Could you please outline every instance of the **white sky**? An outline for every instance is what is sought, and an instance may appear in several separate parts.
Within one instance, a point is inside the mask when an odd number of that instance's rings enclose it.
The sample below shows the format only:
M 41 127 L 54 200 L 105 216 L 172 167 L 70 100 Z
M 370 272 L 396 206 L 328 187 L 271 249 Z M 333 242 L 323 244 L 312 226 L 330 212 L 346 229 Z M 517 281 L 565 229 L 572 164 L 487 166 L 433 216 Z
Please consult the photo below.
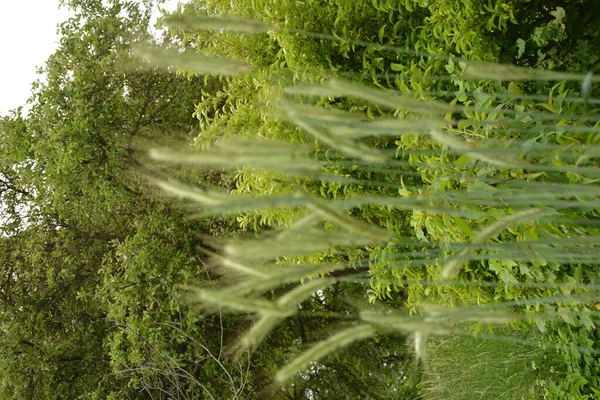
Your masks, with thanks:
M 25 104 L 30 92 L 31 85 L 37 78 L 36 69 L 42 65 L 55 48 L 58 40 L 56 25 L 69 17 L 67 11 L 58 9 L 58 0 L 0 0 L 0 36 L 1 40 L 0 71 L 0 114 L 5 115 L 12 109 Z
M 70 14 L 64 7 L 60 11 L 58 7 L 59 0 L 0 0 L 0 115 L 7 115 L 9 111 L 25 104 L 30 94 L 31 84 L 39 77 L 36 73 L 37 68 L 43 66 L 46 60 L 56 48 L 59 38 L 56 33 L 58 24 L 68 18 Z M 163 8 L 174 9 L 177 2 L 176 0 L 168 0 Z

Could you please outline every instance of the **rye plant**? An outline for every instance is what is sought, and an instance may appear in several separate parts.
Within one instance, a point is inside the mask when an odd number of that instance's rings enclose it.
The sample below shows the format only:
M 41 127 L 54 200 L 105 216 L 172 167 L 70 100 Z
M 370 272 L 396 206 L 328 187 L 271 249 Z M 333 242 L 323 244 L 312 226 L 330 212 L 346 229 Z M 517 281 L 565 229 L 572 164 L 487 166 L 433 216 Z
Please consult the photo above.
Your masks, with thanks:
M 209 265 L 223 277 L 218 289 L 190 287 L 186 299 L 208 312 L 222 309 L 254 316 L 255 323 L 232 346 L 238 352 L 253 352 L 281 321 L 302 312 L 301 303 L 314 296 L 326 296 L 326 289 L 344 281 L 362 285 L 364 294 L 347 299 L 356 312 L 320 342 L 310 345 L 274 376 L 278 386 L 305 376 L 341 348 L 389 333 L 410 337 L 423 398 L 565 398 L 566 393 L 588 396 L 600 393 L 590 371 L 600 367 L 596 326 L 598 321 L 599 193 L 600 120 L 592 90 L 599 78 L 591 74 L 572 74 L 484 62 L 389 46 L 384 50 L 416 58 L 427 57 L 445 62 L 452 74 L 430 78 L 451 81 L 473 89 L 455 94 L 440 90 L 391 90 L 328 71 L 315 71 L 306 79 L 290 79 L 285 70 L 261 69 L 239 60 L 223 60 L 214 56 L 140 49 L 149 62 L 188 73 L 224 75 L 239 87 L 245 82 L 263 81 L 262 104 L 252 103 L 247 115 L 248 123 L 203 130 L 194 148 L 184 151 L 156 148 L 150 153 L 155 160 L 227 171 L 235 182 L 234 191 L 205 183 L 198 187 L 170 180 L 156 183 L 166 191 L 185 200 L 194 218 L 234 215 L 247 233 L 229 239 L 214 240 Z M 165 20 L 173 29 L 235 31 L 241 36 L 286 30 L 253 20 L 176 15 Z M 348 46 L 379 46 L 326 35 L 320 38 Z M 543 88 L 534 94 L 527 94 L 520 88 L 530 84 Z M 254 124 L 255 113 L 271 117 Z M 296 31 L 292 34 L 311 36 L 310 32 Z M 396 78 L 409 79 L 410 75 L 398 73 Z

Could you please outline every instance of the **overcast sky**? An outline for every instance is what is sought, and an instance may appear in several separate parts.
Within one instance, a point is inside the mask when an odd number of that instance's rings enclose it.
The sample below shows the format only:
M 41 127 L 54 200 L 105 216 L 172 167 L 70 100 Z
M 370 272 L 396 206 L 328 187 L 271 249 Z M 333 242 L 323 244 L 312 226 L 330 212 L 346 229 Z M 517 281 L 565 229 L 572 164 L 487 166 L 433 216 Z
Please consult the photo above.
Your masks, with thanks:
M 0 114 L 6 115 L 9 110 L 25 104 L 30 92 L 31 83 L 37 79 L 36 72 L 36 67 L 42 66 L 47 58 L 55 49 L 58 38 L 56 34 L 56 25 L 68 18 L 69 14 L 64 10 L 58 10 L 58 0 L 0 0 L 0 35 L 2 55 L 0 59 Z
M 43 66 L 47 58 L 57 48 L 58 37 L 56 33 L 58 24 L 68 18 L 70 14 L 65 9 L 59 10 L 58 6 L 59 0 L 0 0 L 0 115 L 7 115 L 9 110 L 25 105 L 30 93 L 31 85 L 38 77 L 36 73 L 37 68 Z M 172 9 L 177 2 L 176 0 L 170 0 L 167 9 Z

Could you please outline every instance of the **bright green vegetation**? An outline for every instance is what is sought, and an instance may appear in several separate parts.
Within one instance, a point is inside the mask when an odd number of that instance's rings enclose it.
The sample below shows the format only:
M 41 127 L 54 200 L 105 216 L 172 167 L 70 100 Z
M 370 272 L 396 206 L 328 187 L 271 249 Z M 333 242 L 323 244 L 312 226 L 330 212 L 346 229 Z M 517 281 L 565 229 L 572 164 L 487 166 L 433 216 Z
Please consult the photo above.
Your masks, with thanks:
M 167 28 L 159 40 L 147 34 L 152 0 L 142 2 L 66 0 L 77 16 L 61 25 L 63 40 L 44 68 L 49 80 L 34 84 L 29 113 L 18 110 L 0 119 L 0 195 L 2 199 L 0 310 L 0 397 L 10 399 L 218 399 L 222 398 L 351 399 L 542 399 L 594 399 L 600 395 L 598 264 L 600 238 L 598 78 L 592 73 L 600 57 L 600 20 L 590 0 L 447 1 L 354 1 L 191 0 L 160 22 Z
M 423 376 L 424 399 L 490 399 L 494 398 L 509 399 L 535 399 L 544 398 L 544 394 L 553 392 L 553 386 L 565 376 L 565 369 L 560 356 L 545 349 L 527 344 L 526 340 L 537 341 L 536 333 L 532 331 L 529 335 L 521 330 L 504 332 L 498 331 L 493 335 L 474 337 L 470 335 L 456 335 L 433 338 L 429 340 L 429 364 Z

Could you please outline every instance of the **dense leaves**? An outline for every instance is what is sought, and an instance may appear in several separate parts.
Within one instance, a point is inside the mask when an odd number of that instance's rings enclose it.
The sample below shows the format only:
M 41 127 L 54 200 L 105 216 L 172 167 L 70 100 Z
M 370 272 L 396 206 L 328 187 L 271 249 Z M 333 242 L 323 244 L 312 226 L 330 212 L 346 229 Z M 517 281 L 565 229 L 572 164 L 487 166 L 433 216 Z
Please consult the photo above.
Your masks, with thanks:
M 539 80 L 501 82 L 505 70 L 489 63 L 483 73 L 498 80 L 468 79 L 469 61 L 501 62 L 587 73 L 598 61 L 598 19 L 587 1 L 344 1 L 191 0 L 163 22 L 170 30 L 159 38 L 148 33 L 152 1 L 69 0 L 75 16 L 60 25 L 61 44 L 43 67 L 47 80 L 34 83 L 29 112 L 18 110 L 0 119 L 0 191 L 3 234 L 0 238 L 0 397 L 9 399 L 118 398 L 186 399 L 205 398 L 374 399 L 416 397 L 417 367 L 405 345 L 409 331 L 419 359 L 428 333 L 448 330 L 425 305 L 505 304 L 530 312 L 537 325 L 529 340 L 563 344 L 565 380 L 548 383 L 539 378 L 541 393 L 563 399 L 569 393 L 584 398 L 598 394 L 594 297 L 578 302 L 544 300 L 564 294 L 593 296 L 593 288 L 574 286 L 598 283 L 595 261 L 598 210 L 593 202 L 598 138 L 591 75 L 585 84 Z M 273 380 L 278 369 L 338 333 L 362 329 L 356 321 L 365 322 L 369 339 L 324 356 L 287 383 Z M 217 204 L 230 215 L 197 220 L 186 219 L 185 211 L 207 216 L 211 208 L 170 199 L 148 184 L 170 177 L 202 187 L 195 196 L 218 203 L 232 194 L 232 204 Z M 237 308 L 267 307 L 259 312 L 224 314 L 198 303 L 193 290 L 266 285 L 274 275 L 279 287 L 239 294 Z M 148 144 L 181 148 L 188 143 L 205 151 L 201 169 L 167 166 L 145 156 Z M 292 281 L 284 273 L 299 265 L 336 265 L 323 289 L 310 294 L 296 281 L 315 277 L 309 272 Z M 249 264 L 235 267 L 257 272 L 263 282 L 212 268 L 232 249 L 214 236 L 238 239 L 238 257 Z M 251 346 L 235 346 L 256 321 L 277 321 Z M 135 54 L 149 54 L 162 65 L 175 64 L 165 54 L 189 61 L 183 70 L 158 69 Z M 529 205 L 543 207 L 544 218 L 507 222 Z M 278 160 L 286 143 L 307 145 L 291 156 Z M 278 195 L 294 207 L 274 208 L 267 197 Z M 176 152 L 157 152 L 170 161 L 191 162 Z M 436 284 L 448 274 L 470 285 Z M 291 293 L 302 294 L 292 305 L 278 303 Z M 311 200 L 317 223 L 303 209 Z M 468 261 L 450 269 L 453 255 Z M 281 141 L 260 145 L 257 138 Z M 267 240 L 288 237 L 276 246 Z M 410 321 L 407 313 L 426 313 Z M 531 249 L 519 244 L 539 240 Z M 270 261 L 279 249 L 285 257 Z M 312 162 L 298 165 L 308 153 Z M 273 318 L 268 307 L 283 313 Z M 582 94 L 586 102 L 569 100 Z M 224 66 L 224 57 L 237 60 Z
M 213 89 L 215 80 L 189 79 L 149 68 L 133 61 L 133 47 L 150 39 L 147 31 L 150 8 L 131 2 L 108 2 L 72 2 L 76 15 L 59 26 L 62 36 L 59 47 L 43 68 L 48 80 L 34 84 L 31 109 L 25 117 L 19 110 L 1 121 L 2 146 L 3 280 L 2 289 L 2 379 L 0 390 L 3 398 L 77 398 L 84 395 L 104 398 L 110 394 L 122 399 L 126 392 L 136 393 L 141 387 L 129 388 L 130 374 L 122 371 L 149 362 L 157 354 L 146 354 L 147 346 L 158 346 L 138 331 L 133 344 L 120 348 L 120 338 L 140 329 L 138 319 L 180 324 L 183 328 L 162 327 L 181 340 L 198 327 L 179 320 L 186 311 L 173 306 L 165 308 L 160 317 L 153 314 L 168 302 L 175 303 L 174 285 L 184 283 L 198 274 L 200 264 L 194 248 L 198 227 L 190 224 L 165 201 L 153 197 L 142 176 L 162 175 L 161 170 L 139 164 L 144 159 L 138 153 L 145 141 L 181 143 L 192 127 L 194 102 Z M 187 390 L 188 382 L 171 389 L 165 383 L 163 390 Z M 136 358 L 130 347 L 146 347 Z M 174 270 L 165 267 L 167 259 Z M 181 350 L 169 352 L 172 358 Z
M 217 94 L 218 101 L 200 103 L 198 110 L 203 130 L 196 143 L 204 148 L 226 136 L 274 138 L 314 144 L 316 157 L 324 162 L 324 170 L 353 182 L 291 178 L 246 168 L 235 173 L 236 194 L 287 195 L 301 188 L 325 200 L 352 199 L 365 194 L 386 196 L 385 206 L 370 205 L 351 209 L 352 216 L 388 227 L 396 236 L 388 243 L 359 250 L 344 248 L 299 259 L 316 263 L 335 261 L 361 265 L 368 254 L 371 299 L 405 300 L 413 312 L 421 312 L 424 304 L 433 302 L 448 305 L 497 303 L 511 304 L 524 299 L 542 298 L 528 308 L 547 341 L 565 343 L 565 332 L 557 326 L 569 322 L 573 333 L 593 330 L 589 303 L 578 306 L 581 317 L 564 302 L 546 305 L 544 298 L 561 295 L 560 283 L 595 283 L 596 263 L 566 244 L 554 243 L 561 238 L 592 238 L 598 235 L 594 222 L 581 224 L 568 221 L 596 221 L 595 207 L 578 207 L 557 192 L 547 193 L 551 185 L 595 185 L 597 161 L 579 154 L 592 151 L 598 140 L 594 110 L 573 99 L 589 90 L 571 82 L 549 83 L 543 76 L 523 82 L 508 69 L 490 64 L 480 66 L 480 76 L 467 75 L 478 67 L 472 61 L 501 62 L 576 72 L 592 69 L 598 52 L 593 49 L 594 30 L 578 24 L 579 19 L 594 20 L 586 2 L 449 2 L 401 1 L 347 2 L 343 1 L 279 3 L 279 2 L 191 1 L 181 14 L 256 18 L 272 26 L 269 32 L 249 35 L 227 30 L 201 32 L 181 26 L 182 39 L 203 53 L 245 59 L 256 67 L 248 74 L 227 80 L 228 89 Z M 568 364 L 578 372 L 556 386 L 548 385 L 541 390 L 560 397 L 568 392 L 591 396 L 596 389 L 589 372 L 593 361 L 586 359 L 584 368 L 576 367 L 583 359 L 573 355 Z M 298 209 L 271 209 L 248 212 L 239 218 L 242 227 L 288 226 L 299 217 Z M 358 145 L 341 135 L 377 136 L 387 127 L 403 126 L 391 116 L 414 121 L 438 117 L 448 136 L 416 125 L 398 135 L 363 141 Z M 555 208 L 552 218 L 509 224 L 510 216 L 530 206 Z M 333 82 L 320 87 L 302 83 L 322 83 L 335 76 L 401 92 L 406 97 Z M 469 281 L 469 288 L 459 284 L 435 284 L 440 277 L 448 277 L 451 264 L 462 266 L 458 279 Z M 430 208 L 402 211 L 395 207 L 394 196 Z M 394 162 L 375 166 L 373 160 L 387 149 L 395 149 Z M 279 101 L 287 92 L 289 100 L 321 106 L 313 109 Z M 383 150 L 370 156 L 363 143 Z M 485 237 L 494 226 L 502 226 L 501 233 Z M 598 249 L 593 239 L 586 251 L 591 255 Z M 481 244 L 482 249 L 467 249 L 468 243 Z M 498 282 L 500 286 L 486 286 L 482 281 Z M 207 114 L 214 107 L 223 107 L 219 113 Z M 445 260 L 467 258 L 466 263 Z M 596 348 L 595 341 L 582 346 Z M 578 346 L 572 338 L 567 347 Z M 429 100 L 417 104 L 409 99 Z M 353 277 L 364 282 L 364 274 Z M 533 252 L 526 247 L 535 241 Z M 336 114 L 340 109 L 351 113 Z

